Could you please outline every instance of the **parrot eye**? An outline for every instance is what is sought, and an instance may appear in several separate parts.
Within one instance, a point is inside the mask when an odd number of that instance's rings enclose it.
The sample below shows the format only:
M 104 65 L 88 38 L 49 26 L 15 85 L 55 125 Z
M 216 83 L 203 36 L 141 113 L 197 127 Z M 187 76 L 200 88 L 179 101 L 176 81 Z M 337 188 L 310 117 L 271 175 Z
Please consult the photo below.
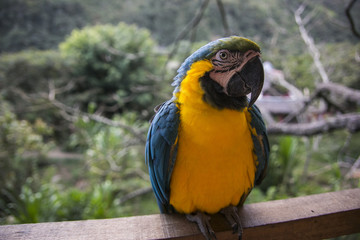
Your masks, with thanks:
M 218 56 L 221 58 L 219 59 L 226 60 L 228 57 L 228 52 L 226 51 L 220 51 L 218 54 Z

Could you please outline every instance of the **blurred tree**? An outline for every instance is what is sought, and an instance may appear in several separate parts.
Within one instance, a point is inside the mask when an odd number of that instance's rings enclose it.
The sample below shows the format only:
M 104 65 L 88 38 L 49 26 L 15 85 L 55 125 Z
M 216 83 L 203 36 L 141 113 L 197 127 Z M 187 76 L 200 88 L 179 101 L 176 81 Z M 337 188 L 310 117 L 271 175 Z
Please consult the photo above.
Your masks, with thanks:
M 72 80 L 70 76 L 71 68 L 61 57 L 58 51 L 50 50 L 44 51 L 38 50 L 28 50 L 17 53 L 9 54 L 4 54 L 0 56 L 0 92 L 4 99 L 10 103 L 14 113 L 20 119 L 26 119 L 32 122 L 39 118 L 46 122 L 54 131 L 55 136 L 59 140 L 67 132 L 69 128 L 68 124 L 60 114 L 58 110 L 51 105 L 48 100 L 50 88 L 55 88 L 59 98 L 66 97 L 60 94 L 66 92 L 75 80 Z
M 74 28 L 84 26 L 86 22 L 82 5 L 76 2 L 65 0 L 2 0 L 0 3 L 0 52 L 14 52 L 29 48 L 43 49 L 56 48 L 58 43 Z
M 44 142 L 44 136 L 50 134 L 51 130 L 43 121 L 39 119 L 33 124 L 30 123 L 24 120 L 18 120 L 12 111 L 10 105 L 2 99 L 0 99 L 0 199 L 2 200 L 0 203 L 0 216 L 9 213 L 3 212 L 9 202 L 13 202 L 12 197 L 19 195 L 23 185 L 30 176 L 37 177 L 37 165 L 44 155 L 49 149 L 51 145 Z
M 14 192 L 8 192 L 6 196 L 10 200 L 9 207 L 4 209 L 9 213 L 15 218 L 14 220 L 18 223 L 33 223 L 54 221 L 58 220 L 57 213 L 62 204 L 59 200 L 59 196 L 58 192 L 54 187 L 49 184 L 45 184 L 41 186 L 37 186 L 38 190 L 34 191 L 33 188 L 34 181 L 30 176 L 25 183 L 21 186 L 21 190 L 19 194 L 15 194 Z
M 133 191 L 143 188 L 147 188 L 151 190 L 148 176 L 144 160 L 143 139 L 138 139 L 131 131 L 115 126 L 105 126 L 101 123 L 89 120 L 85 117 L 79 117 L 76 123 L 77 130 L 71 137 L 71 143 L 74 145 L 81 145 L 87 147 L 84 156 L 89 167 L 89 172 L 94 179 L 104 179 L 109 180 L 116 185 L 116 190 L 121 197 Z M 139 120 L 136 113 L 127 113 L 120 116 L 116 116 L 114 120 L 120 121 L 141 131 L 144 138 L 148 125 L 146 121 Z
M 72 94 L 74 99 L 74 103 L 80 104 L 81 108 L 86 110 L 90 103 L 95 103 L 97 110 L 109 114 L 116 112 L 122 112 L 128 110 L 138 111 L 145 116 L 149 115 L 148 110 L 153 107 L 152 102 L 158 102 L 158 92 L 161 91 L 161 84 L 156 76 L 160 68 L 160 57 L 156 56 L 154 49 L 156 44 L 146 29 L 141 29 L 133 25 L 128 25 L 123 22 L 115 26 L 109 25 L 97 25 L 93 27 L 87 27 L 81 30 L 74 30 L 69 38 L 60 45 L 60 51 L 67 60 L 71 62 L 73 67 L 75 76 L 79 79 L 72 90 Z
M 321 50 L 323 53 L 323 57 L 322 59 L 326 69 L 330 76 L 331 81 L 356 89 L 360 89 L 360 59 L 359 55 L 360 47 L 360 43 L 355 44 L 351 44 L 348 42 L 344 42 L 340 43 L 331 43 L 325 44 L 321 46 Z

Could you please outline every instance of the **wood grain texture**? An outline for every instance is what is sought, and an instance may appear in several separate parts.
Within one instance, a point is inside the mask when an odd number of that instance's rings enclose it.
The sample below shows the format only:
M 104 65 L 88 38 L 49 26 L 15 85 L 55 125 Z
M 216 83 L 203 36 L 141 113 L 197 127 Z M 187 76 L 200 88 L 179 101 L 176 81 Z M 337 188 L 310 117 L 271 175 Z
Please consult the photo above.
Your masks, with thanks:
M 323 239 L 360 232 L 360 188 L 307 196 L 283 200 L 279 200 L 245 205 L 240 210 L 244 232 L 243 240 L 254 239 Z M 157 214 L 153 215 L 110 219 L 27 224 L 0 226 L 0 240 L 40 240 L 44 239 L 61 240 L 124 239 L 201 239 L 201 236 L 195 224 L 188 222 L 183 215 L 173 215 Z M 224 218 L 220 215 L 213 215 L 211 223 L 219 239 L 237 239 L 232 233 Z

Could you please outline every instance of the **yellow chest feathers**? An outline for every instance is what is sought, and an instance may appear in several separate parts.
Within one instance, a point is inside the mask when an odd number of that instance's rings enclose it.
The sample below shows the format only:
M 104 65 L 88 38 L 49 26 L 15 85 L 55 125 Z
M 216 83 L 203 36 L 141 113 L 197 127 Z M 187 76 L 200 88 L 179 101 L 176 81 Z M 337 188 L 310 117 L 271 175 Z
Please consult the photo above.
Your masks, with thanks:
M 250 115 L 247 111 L 223 110 L 215 109 L 202 100 L 203 91 L 198 80 L 205 72 L 211 69 L 211 63 L 207 61 L 201 61 L 193 64 L 186 77 L 181 84 L 181 90 L 177 97 L 177 103 L 180 110 L 180 124 L 178 136 L 178 151 L 170 186 L 170 202 L 178 212 L 191 213 L 199 210 L 210 213 L 214 213 L 227 206 L 239 204 L 241 198 L 246 196 L 253 186 L 256 168 L 256 158 L 253 152 L 253 144 L 249 125 Z

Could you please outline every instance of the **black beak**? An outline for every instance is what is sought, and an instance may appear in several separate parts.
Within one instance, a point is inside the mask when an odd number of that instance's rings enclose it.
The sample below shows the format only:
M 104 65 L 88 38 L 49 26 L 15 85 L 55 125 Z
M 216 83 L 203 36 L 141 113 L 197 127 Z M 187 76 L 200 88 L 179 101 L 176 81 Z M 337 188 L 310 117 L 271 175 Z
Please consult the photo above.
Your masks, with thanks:
M 264 73 L 263 66 L 259 57 L 257 57 L 245 65 L 242 71 L 241 71 L 244 76 L 245 81 L 246 79 L 246 84 L 250 87 L 251 91 L 251 98 L 248 107 L 251 107 L 255 102 L 259 96 L 262 90 L 264 81 Z
M 259 96 L 261 92 L 263 86 L 264 80 L 264 73 L 263 66 L 259 57 L 255 57 L 245 64 L 241 71 L 235 74 L 230 80 L 227 86 L 227 91 L 229 96 L 244 96 L 251 93 L 251 98 L 248 107 L 251 107 L 255 102 Z

